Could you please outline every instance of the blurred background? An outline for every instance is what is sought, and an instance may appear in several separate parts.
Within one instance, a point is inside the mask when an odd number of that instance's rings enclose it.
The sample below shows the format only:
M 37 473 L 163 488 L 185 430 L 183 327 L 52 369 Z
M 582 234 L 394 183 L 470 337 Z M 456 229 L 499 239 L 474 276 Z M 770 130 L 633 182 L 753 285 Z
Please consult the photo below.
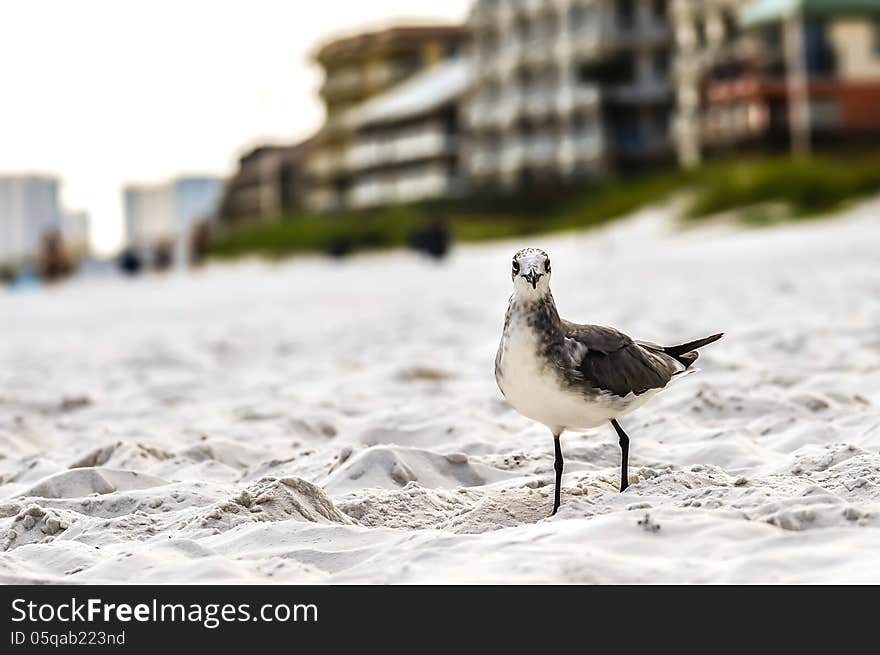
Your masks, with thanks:
M 687 192 L 681 215 L 691 221 L 731 211 L 755 224 L 810 217 L 880 190 L 880 0 L 473 0 L 370 3 L 330 0 L 305 8 L 297 3 L 117 3 L 30 2 L 6 5 L 0 39 L 3 84 L 0 129 L 0 280 L 14 290 L 31 289 L 75 275 L 126 275 L 193 268 L 208 258 L 317 252 L 337 257 L 361 250 L 408 246 L 439 258 L 455 243 L 587 227 Z
M 880 526 L 880 239 L 880 0 L 26 0 L 0 0 L 0 557 L 0 582 L 577 582 L 880 582 L 877 530 Z M 618 495 L 619 446 L 610 426 L 566 433 L 564 494 L 561 529 L 544 521 L 552 507 L 553 447 L 548 429 L 516 413 L 497 390 L 493 366 L 511 291 L 510 256 L 522 246 L 544 247 L 553 259 L 553 286 L 561 315 L 670 345 L 724 331 L 725 339 L 701 351 L 700 373 L 624 420 L 634 443 L 630 471 L 642 481 Z M 318 485 L 307 496 L 298 479 Z

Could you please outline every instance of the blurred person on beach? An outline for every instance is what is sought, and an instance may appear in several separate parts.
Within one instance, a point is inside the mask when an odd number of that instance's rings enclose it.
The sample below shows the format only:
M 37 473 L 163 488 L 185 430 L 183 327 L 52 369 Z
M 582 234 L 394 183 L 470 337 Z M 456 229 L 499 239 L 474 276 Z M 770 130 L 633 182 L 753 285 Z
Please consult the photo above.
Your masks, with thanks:
M 137 253 L 132 247 L 127 247 L 120 255 L 118 263 L 120 270 L 125 274 L 129 276 L 134 276 L 140 273 L 142 265 L 141 259 Z
M 163 239 L 156 246 L 154 255 L 153 268 L 157 271 L 164 272 L 170 269 L 173 263 L 173 248 L 171 243 L 168 239 Z
M 37 275 L 48 283 L 56 282 L 69 275 L 73 269 L 73 264 L 65 250 L 62 236 L 58 230 L 54 229 L 44 232 L 37 258 Z
M 447 222 L 443 216 L 435 214 L 420 228 L 412 232 L 409 237 L 410 246 L 417 251 L 439 260 L 447 255 L 450 247 L 451 237 Z
M 329 256 L 335 258 L 342 258 L 351 254 L 353 250 L 353 244 L 349 238 L 341 236 L 334 236 L 329 238 L 324 248 L 324 253 Z
M 0 266 L 0 285 L 10 285 L 14 282 L 16 275 L 15 269 L 9 266 Z
M 194 227 L 190 240 L 190 260 L 193 266 L 199 266 L 203 264 L 208 254 L 211 238 L 211 231 L 210 224 L 206 221 L 202 221 Z

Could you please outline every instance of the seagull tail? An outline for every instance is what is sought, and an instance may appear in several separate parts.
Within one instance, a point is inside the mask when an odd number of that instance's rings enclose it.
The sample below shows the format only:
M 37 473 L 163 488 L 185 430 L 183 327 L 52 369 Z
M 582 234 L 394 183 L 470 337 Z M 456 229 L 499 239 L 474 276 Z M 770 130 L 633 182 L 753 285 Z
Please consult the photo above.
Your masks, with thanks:
M 664 352 L 677 360 L 687 368 L 691 366 L 698 357 L 697 349 L 712 343 L 720 339 L 724 333 L 719 333 L 702 339 L 675 346 L 665 347 Z

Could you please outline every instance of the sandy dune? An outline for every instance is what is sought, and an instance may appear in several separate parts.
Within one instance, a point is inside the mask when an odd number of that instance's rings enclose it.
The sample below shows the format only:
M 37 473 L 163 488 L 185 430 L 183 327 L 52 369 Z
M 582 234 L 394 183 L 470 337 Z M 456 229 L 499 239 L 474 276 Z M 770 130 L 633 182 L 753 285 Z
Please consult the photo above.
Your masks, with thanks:
M 320 259 L 214 266 L 188 277 L 83 280 L 43 292 L 0 296 L 0 582 L 537 582 L 592 583 L 667 582 L 880 582 L 880 201 L 856 207 L 840 220 L 758 231 L 714 227 L 680 233 L 662 212 L 647 212 L 601 232 L 460 248 L 441 266 L 404 253 L 358 257 L 339 264 Z M 492 365 L 509 292 L 509 256 L 521 245 L 541 245 L 553 258 L 553 287 L 561 313 L 569 319 L 615 325 L 639 338 L 671 343 L 725 330 L 726 339 L 704 350 L 700 370 L 623 421 L 632 438 L 630 489 L 616 493 L 618 449 L 610 427 L 563 437 L 567 464 L 562 509 L 552 520 L 552 439 L 547 431 L 512 412 L 495 388 Z

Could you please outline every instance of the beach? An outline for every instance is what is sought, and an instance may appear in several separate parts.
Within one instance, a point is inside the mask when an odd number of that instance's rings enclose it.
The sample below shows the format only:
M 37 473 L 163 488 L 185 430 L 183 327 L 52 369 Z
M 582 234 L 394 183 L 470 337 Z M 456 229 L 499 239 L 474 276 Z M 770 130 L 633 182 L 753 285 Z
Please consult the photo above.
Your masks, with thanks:
M 0 583 L 880 583 L 880 270 L 878 260 L 880 198 L 849 208 L 838 218 L 749 230 L 724 223 L 683 229 L 665 208 L 649 209 L 599 230 L 463 246 L 439 264 L 405 251 L 359 255 L 339 261 L 319 257 L 212 264 L 186 275 L 91 278 L 24 293 L 0 292 Z M 493 363 L 510 291 L 509 258 L 521 246 L 542 247 L 554 261 L 552 287 L 560 313 L 569 320 L 614 326 L 636 338 L 670 345 L 725 331 L 725 338 L 701 351 L 699 370 L 620 421 L 631 437 L 629 489 L 618 494 L 619 447 L 611 426 L 565 434 L 562 508 L 552 518 L 553 442 L 549 431 L 511 410 L 495 385 Z

